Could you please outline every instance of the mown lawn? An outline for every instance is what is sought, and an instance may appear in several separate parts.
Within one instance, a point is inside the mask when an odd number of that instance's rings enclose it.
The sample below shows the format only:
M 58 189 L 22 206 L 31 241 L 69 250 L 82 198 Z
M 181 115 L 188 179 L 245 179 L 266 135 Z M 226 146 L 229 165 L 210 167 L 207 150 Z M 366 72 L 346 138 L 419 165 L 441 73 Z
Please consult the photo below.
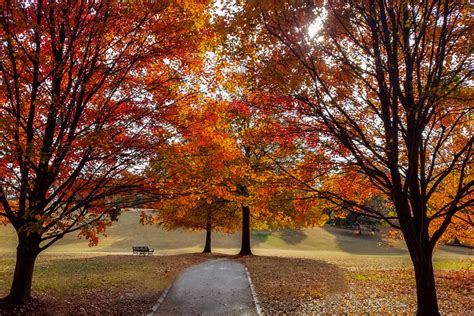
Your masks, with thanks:
M 101 256 L 97 257 L 72 255 L 55 256 L 47 255 L 40 256 L 35 271 L 33 285 L 33 295 L 35 300 L 27 306 L 14 308 L 0 305 L 0 315 L 13 313 L 56 314 L 66 315 L 73 314 L 89 315 L 94 314 L 143 314 L 149 312 L 160 296 L 162 291 L 171 284 L 178 273 L 187 267 L 201 262 L 209 258 L 203 255 L 186 254 L 177 256 L 158 256 L 150 257 L 128 256 Z M 7 294 L 11 281 L 14 263 L 12 259 L 0 259 L 0 297 Z
M 188 254 L 169 256 L 142 257 L 126 255 L 92 256 L 88 255 L 54 255 L 44 254 L 39 258 L 34 277 L 34 302 L 24 307 L 0 307 L 0 315 L 13 313 L 54 314 L 64 315 L 75 314 L 85 315 L 96 314 L 147 314 L 166 287 L 171 284 L 179 272 L 190 266 L 207 260 L 225 256 L 232 260 L 240 260 L 248 267 L 265 315 L 327 313 L 336 314 L 387 313 L 415 313 L 416 303 L 413 274 L 406 261 L 395 257 L 358 256 L 317 259 L 289 258 L 261 256 L 244 257 L 221 255 Z M 471 260 L 439 260 L 436 265 L 436 278 L 441 309 L 446 315 L 467 315 L 474 307 L 471 299 L 474 293 L 474 272 Z M 13 258 L 0 258 L 0 296 L 6 295 L 10 285 L 14 262 Z
M 405 262 L 392 258 L 362 256 L 349 258 L 336 258 L 325 260 L 264 257 L 242 258 L 251 273 L 265 315 L 284 314 L 340 314 L 344 315 L 377 314 L 408 314 L 413 315 L 416 311 L 416 292 L 413 271 Z M 474 307 L 473 297 L 474 293 L 474 272 L 472 260 L 457 260 L 455 261 L 439 261 L 435 264 L 439 303 L 441 311 L 446 315 L 469 315 Z
M 329 227 L 299 230 L 284 230 L 269 232 L 253 232 L 252 244 L 254 257 L 241 259 L 248 267 L 256 284 L 257 290 L 267 314 L 280 313 L 354 313 L 413 312 L 416 302 L 411 262 L 402 240 L 389 246 L 383 234 L 355 236 L 353 231 Z M 101 238 L 98 247 L 88 248 L 86 240 L 79 240 L 73 235 L 68 236 L 39 256 L 34 276 L 33 293 L 36 300 L 31 304 L 16 311 L 56 314 L 139 314 L 148 312 L 163 291 L 174 279 L 179 272 L 189 266 L 214 257 L 197 254 L 202 248 L 205 234 L 200 232 L 174 231 L 169 232 L 155 226 L 142 226 L 139 222 L 139 213 L 127 211 L 107 232 L 108 238 Z M 474 309 L 473 302 L 468 299 L 474 297 L 472 261 L 472 251 L 466 248 L 442 246 L 436 249 L 434 257 L 441 309 L 448 314 L 468 314 Z M 0 297 L 7 294 L 13 273 L 16 237 L 11 227 L 0 226 Z M 228 255 L 237 253 L 241 238 L 239 234 L 214 234 L 213 241 L 214 251 Z M 150 245 L 158 256 L 142 258 L 129 256 L 134 245 Z M 13 312 L 2 308 L 0 315 Z

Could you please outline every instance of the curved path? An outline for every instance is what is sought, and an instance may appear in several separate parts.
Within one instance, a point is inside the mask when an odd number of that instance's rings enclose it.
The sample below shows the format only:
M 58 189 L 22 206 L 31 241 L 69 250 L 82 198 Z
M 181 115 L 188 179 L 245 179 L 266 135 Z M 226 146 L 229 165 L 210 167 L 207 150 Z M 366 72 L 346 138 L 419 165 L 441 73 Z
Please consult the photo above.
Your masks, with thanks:
M 245 267 L 240 263 L 224 259 L 216 259 L 189 268 L 183 272 L 173 284 L 164 300 L 154 314 L 157 315 L 257 315 L 257 313 Z

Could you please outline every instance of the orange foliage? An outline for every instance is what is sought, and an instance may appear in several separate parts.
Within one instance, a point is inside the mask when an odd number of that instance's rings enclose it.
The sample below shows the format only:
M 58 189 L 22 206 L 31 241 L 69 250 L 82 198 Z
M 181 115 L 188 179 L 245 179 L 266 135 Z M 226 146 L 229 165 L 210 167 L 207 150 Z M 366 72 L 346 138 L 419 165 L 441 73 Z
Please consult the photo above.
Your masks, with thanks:
M 191 91 L 179 90 L 183 87 L 182 76 L 201 70 L 206 43 L 213 39 L 208 27 L 209 18 L 206 1 L 151 2 L 144 7 L 141 2 L 122 2 L 104 0 L 88 2 L 13 2 L 6 6 L 1 5 L 2 15 L 0 34 L 3 45 L 0 50 L 2 58 L 0 77 L 0 184 L 2 204 L 1 220 L 11 222 L 19 234 L 32 233 L 44 250 L 67 233 L 77 231 L 93 244 L 97 244 L 97 236 L 115 219 L 120 208 L 126 207 L 135 190 L 141 189 L 145 180 L 140 172 L 148 162 L 147 152 L 166 139 L 178 102 L 186 102 Z

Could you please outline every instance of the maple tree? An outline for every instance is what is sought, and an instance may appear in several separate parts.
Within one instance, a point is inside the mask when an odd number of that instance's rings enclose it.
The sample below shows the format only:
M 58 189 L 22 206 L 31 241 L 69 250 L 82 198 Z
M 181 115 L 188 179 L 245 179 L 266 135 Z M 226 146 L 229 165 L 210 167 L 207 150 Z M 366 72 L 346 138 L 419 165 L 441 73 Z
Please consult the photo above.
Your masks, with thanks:
M 263 120 L 258 120 L 258 114 L 242 101 L 217 100 L 213 98 L 203 98 L 180 108 L 175 124 L 178 130 L 173 141 L 157 149 L 159 160 L 149 170 L 150 176 L 161 172 L 166 175 L 155 190 L 163 198 L 157 202 L 148 205 L 156 211 L 143 213 L 142 221 L 151 224 L 156 223 L 168 229 L 184 228 L 207 231 L 204 253 L 210 251 L 211 230 L 232 232 L 237 230 L 241 220 L 242 239 L 239 255 L 251 255 L 250 234 L 251 225 L 255 229 L 296 225 L 300 216 L 295 216 L 295 207 L 289 193 L 291 189 L 277 165 L 265 155 L 265 150 L 282 159 L 287 159 L 292 152 L 289 148 L 293 142 L 286 138 L 284 140 L 276 139 L 277 124 L 268 116 Z
M 203 11 L 204 2 L 155 2 L 143 6 L 137 2 L 103 1 L 42 1 L 28 2 L 4 1 L 0 7 L 0 36 L 2 40 L 0 51 L 0 218 L 13 226 L 18 236 L 16 264 L 10 293 L 4 300 L 13 303 L 22 303 L 30 298 L 33 272 L 37 256 L 68 233 L 77 232 L 93 244 L 97 244 L 97 234 L 104 232 L 137 189 L 144 187 L 141 171 L 148 162 L 146 153 L 163 140 L 171 115 L 179 97 L 178 83 L 187 68 L 198 67 L 199 40 L 206 32 L 201 32 L 207 19 Z
M 240 165 L 242 166 L 236 185 L 237 189 L 236 194 L 243 200 L 242 206 L 242 240 L 239 255 L 251 255 L 250 234 L 251 225 L 256 228 L 266 228 L 270 226 L 279 227 L 288 227 L 296 224 L 300 218 L 294 216 L 294 200 L 290 198 L 286 199 L 285 194 L 289 197 L 294 189 L 287 181 L 287 177 L 279 165 L 292 160 L 296 145 L 292 137 L 282 137 L 283 127 L 273 113 L 263 113 L 244 97 L 236 96 L 232 104 L 240 115 L 236 117 L 233 123 L 232 132 L 241 153 Z M 272 156 L 270 159 L 269 152 Z
M 156 177 L 156 173 L 163 173 L 162 181 L 152 184 L 155 192 L 161 197 L 158 201 L 147 204 L 153 211 L 142 212 L 141 222 L 148 224 L 157 224 L 167 229 L 174 229 L 181 228 L 206 231 L 206 240 L 203 252 L 207 253 L 211 252 L 211 235 L 213 231 L 234 232 L 238 227 L 238 205 L 234 201 L 232 192 L 235 188 L 231 181 L 236 175 L 237 170 L 230 167 L 235 165 L 235 161 L 240 157 L 233 140 L 229 136 L 227 132 L 227 124 L 223 119 L 223 103 L 209 101 L 201 103 L 191 103 L 189 107 L 184 106 L 180 108 L 174 123 L 178 131 L 171 142 L 156 148 L 157 155 L 160 159 L 153 163 L 147 172 L 150 177 Z
M 179 131 L 176 136 L 176 141 L 170 145 L 158 149 L 158 156 L 163 158 L 151 167 L 150 173 L 163 172 L 167 175 L 162 183 L 158 186 L 160 195 L 169 198 L 163 198 L 159 202 L 151 204 L 157 214 L 143 214 L 142 221 L 149 223 L 158 223 L 169 229 L 183 227 L 191 229 L 206 229 L 206 243 L 203 252 L 210 252 L 211 244 L 211 230 L 217 230 L 231 232 L 237 229 L 237 220 L 242 217 L 243 249 L 248 249 L 247 254 L 251 254 L 250 247 L 250 215 L 248 201 L 249 194 L 246 190 L 246 179 L 249 171 L 241 151 L 232 132 L 229 106 L 227 102 L 208 99 L 202 102 L 191 103 L 189 108 L 181 107 L 175 123 Z M 237 212 L 238 208 L 242 208 L 242 213 Z
M 472 168 L 473 155 L 472 54 L 472 27 L 469 5 L 462 1 L 431 0 L 427 1 L 392 1 L 378 0 L 356 1 L 235 1 L 229 8 L 229 14 L 222 18 L 233 38 L 233 54 L 246 62 L 246 71 L 256 90 L 281 96 L 282 102 L 259 102 L 264 107 L 269 107 L 301 126 L 316 139 L 313 149 L 327 157 L 328 168 L 313 167 L 319 177 L 301 172 L 294 177 L 303 176 L 302 182 L 319 197 L 346 209 L 384 220 L 403 234 L 415 271 L 418 315 L 439 315 L 432 261 L 433 249 L 445 232 L 456 226 L 472 227 L 472 215 L 474 182 Z M 362 203 L 368 198 L 383 193 L 393 211 L 392 215 Z
M 244 115 L 237 120 L 234 130 L 242 155 L 242 162 L 247 172 L 242 175 L 238 183 L 239 195 L 246 197 L 246 203 L 242 205 L 242 239 L 240 255 L 247 255 L 252 254 L 250 246 L 250 218 L 254 219 L 252 226 L 258 229 L 285 228 L 297 228 L 323 225 L 328 218 L 322 211 L 319 200 L 311 198 L 311 193 L 304 189 L 288 170 L 298 169 L 298 163 L 300 159 L 302 142 L 298 138 L 300 131 L 282 122 L 277 111 L 262 111 L 251 101 L 247 99 L 250 95 L 243 97 L 237 96 L 233 106 L 244 109 Z
M 308 192 L 301 190 L 301 185 L 292 179 L 285 168 L 295 168 L 294 166 L 299 159 L 301 142 L 297 139 L 299 131 L 282 123 L 278 113 L 273 111 L 268 112 L 262 111 L 244 95 L 235 95 L 231 109 L 241 114 L 234 118 L 231 131 L 241 154 L 239 175 L 235 184 L 238 190 L 234 192 L 242 202 L 242 241 L 239 255 L 251 255 L 250 238 L 250 227 L 252 226 L 257 229 L 280 228 L 294 228 L 314 226 L 323 224 L 327 218 L 316 205 L 320 203 L 314 199 L 308 199 Z M 245 89 L 244 84 L 240 87 Z
M 187 229 L 195 231 L 202 230 L 206 232 L 205 244 L 202 253 L 212 253 L 212 232 L 218 231 L 227 232 L 233 232 L 237 230 L 238 226 L 238 218 L 237 213 L 238 209 L 228 202 L 230 201 L 220 200 L 214 201 L 209 197 L 204 200 L 194 201 L 192 206 L 185 206 L 181 203 L 179 203 L 175 200 L 170 200 L 175 203 L 170 202 L 166 203 L 162 200 L 159 205 L 153 205 L 157 210 L 151 212 L 142 212 L 141 222 L 147 224 L 157 224 L 169 230 L 176 229 Z

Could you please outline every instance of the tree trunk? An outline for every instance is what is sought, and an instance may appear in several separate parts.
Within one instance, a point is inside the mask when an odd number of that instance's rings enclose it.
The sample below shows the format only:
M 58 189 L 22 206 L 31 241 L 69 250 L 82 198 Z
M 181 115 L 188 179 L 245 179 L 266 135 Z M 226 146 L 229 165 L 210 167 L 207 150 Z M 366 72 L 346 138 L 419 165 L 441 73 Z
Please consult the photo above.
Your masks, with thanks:
M 440 316 L 438 305 L 432 260 L 433 250 L 427 224 L 427 218 L 422 218 L 417 221 L 404 211 L 410 209 L 408 201 L 399 196 L 398 199 L 394 199 L 397 206 L 397 212 L 402 233 L 414 267 L 417 295 L 417 316 Z M 424 214 L 420 209 L 414 209 L 413 214 Z
M 211 253 L 211 235 L 212 229 L 210 217 L 209 216 L 206 225 L 206 237 L 205 246 L 203 252 L 204 253 Z
M 431 255 L 427 256 L 419 255 L 414 255 L 415 260 L 413 261 L 415 273 L 417 293 L 417 316 L 435 316 L 440 315 L 438 307 L 437 298 L 433 268 Z
M 16 263 L 13 280 L 9 295 L 2 301 L 4 301 L 10 304 L 23 304 L 31 299 L 31 291 L 34 267 L 36 259 L 40 251 L 39 246 L 39 242 L 34 239 L 36 239 L 31 233 L 28 237 L 25 233 L 24 234 L 19 235 L 19 243 L 17 249 Z
M 242 238 L 241 249 L 239 255 L 252 255 L 250 243 L 250 207 L 242 204 Z

